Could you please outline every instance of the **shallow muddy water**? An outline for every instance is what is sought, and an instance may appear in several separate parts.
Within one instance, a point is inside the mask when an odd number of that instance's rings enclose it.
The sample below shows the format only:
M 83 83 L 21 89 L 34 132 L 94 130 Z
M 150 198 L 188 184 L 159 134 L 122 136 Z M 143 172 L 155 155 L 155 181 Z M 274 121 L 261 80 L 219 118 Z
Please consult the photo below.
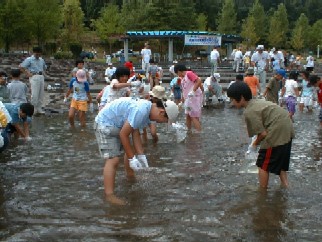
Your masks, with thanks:
M 270 187 L 265 193 L 258 190 L 257 173 L 243 171 L 247 165 L 243 155 L 249 143 L 243 118 L 236 109 L 204 109 L 202 120 L 203 132 L 189 134 L 184 142 L 176 143 L 171 135 L 162 133 L 166 129 L 165 125 L 159 125 L 160 141 L 156 147 L 150 139 L 145 147 L 151 170 L 139 172 L 135 183 L 126 181 L 123 165 L 119 167 L 116 180 L 116 193 L 129 203 L 124 206 L 111 205 L 104 201 L 102 170 L 104 163 L 99 155 L 92 124 L 94 116 L 88 117 L 88 128 L 71 130 L 68 126 L 66 114 L 40 117 L 34 118 L 31 130 L 32 141 L 25 144 L 19 140 L 0 155 L 0 241 L 262 241 L 322 241 L 322 174 L 322 131 L 319 127 L 317 109 L 313 115 L 296 113 L 295 120 L 296 138 L 294 138 L 289 176 L 290 189 L 280 189 L 278 176 L 270 176 Z

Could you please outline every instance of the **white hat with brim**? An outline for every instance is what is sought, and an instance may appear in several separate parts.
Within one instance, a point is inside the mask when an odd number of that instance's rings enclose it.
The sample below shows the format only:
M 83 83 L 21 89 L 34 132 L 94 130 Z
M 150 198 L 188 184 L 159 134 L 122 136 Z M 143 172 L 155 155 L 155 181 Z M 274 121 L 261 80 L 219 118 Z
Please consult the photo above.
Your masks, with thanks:
M 167 100 L 167 101 L 163 103 L 164 107 L 168 117 L 170 123 L 176 122 L 175 121 L 179 113 L 179 109 L 177 105 L 172 101 L 171 100 Z
M 83 69 L 79 69 L 76 73 L 76 77 L 78 82 L 85 82 L 87 81 L 86 74 L 86 73 Z
M 165 88 L 159 85 L 157 85 L 153 87 L 152 91 L 149 92 L 149 94 L 153 97 L 160 99 L 166 98 L 165 91 L 166 91 Z
M 213 75 L 214 78 L 219 79 L 220 79 L 220 73 L 216 72 L 214 72 Z
M 256 49 L 259 50 L 264 50 L 264 45 L 258 45 Z

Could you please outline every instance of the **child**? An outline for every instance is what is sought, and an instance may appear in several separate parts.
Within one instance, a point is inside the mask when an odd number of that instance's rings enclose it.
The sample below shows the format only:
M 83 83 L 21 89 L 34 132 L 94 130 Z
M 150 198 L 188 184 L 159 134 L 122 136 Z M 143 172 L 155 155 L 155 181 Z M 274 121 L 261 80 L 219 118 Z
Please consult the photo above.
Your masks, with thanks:
M 243 82 L 236 82 L 230 86 L 226 94 L 232 99 L 233 105 L 239 108 L 245 108 L 244 114 L 249 137 L 258 136 L 249 147 L 247 152 L 256 152 L 259 145 L 260 145 L 256 164 L 258 167 L 260 187 L 267 188 L 269 179 L 269 173 L 273 173 L 280 176 L 281 186 L 288 187 L 287 173 L 289 166 L 292 142 L 292 138 L 294 138 L 294 132 L 293 125 L 286 110 L 279 106 L 271 102 L 260 99 L 252 99 L 252 94 L 248 85 Z
M 95 119 L 95 132 L 101 156 L 105 159 L 104 176 L 104 188 L 106 197 L 109 202 L 119 204 L 124 204 L 124 201 L 118 198 L 114 195 L 114 191 L 116 170 L 119 163 L 119 157 L 121 154 L 123 148 L 128 159 L 125 162 L 125 167 L 128 178 L 134 177 L 134 170 L 149 166 L 146 157 L 143 153 L 143 149 L 140 136 L 139 129 L 145 128 L 151 121 L 155 121 L 159 123 L 166 123 L 175 120 L 178 114 L 178 107 L 173 101 L 166 101 L 164 102 L 160 100 L 156 103 L 153 103 L 147 100 L 142 99 L 136 100 L 129 97 L 123 97 L 112 102 L 105 106 L 98 114 Z M 131 134 L 133 138 L 133 148 L 131 145 L 130 138 Z
M 301 72 L 302 80 L 302 89 L 300 97 L 299 110 L 301 112 L 303 112 L 305 107 L 307 108 L 309 112 L 312 112 L 313 105 L 313 101 L 314 87 L 310 85 L 309 81 L 309 77 L 310 73 L 307 71 L 303 71 Z
M 9 83 L 8 87 L 10 102 L 13 103 L 25 103 L 27 102 L 27 98 L 28 88 L 26 84 L 19 80 L 20 78 L 21 73 L 20 69 L 12 69 L 11 74 L 12 78 L 11 83 Z
M 182 101 L 182 93 L 181 82 L 181 78 L 177 77 L 174 77 L 170 83 L 170 87 L 173 95 L 174 100 L 177 105 Z
M 320 125 L 322 128 L 322 82 L 321 78 L 316 75 L 312 75 L 309 80 L 310 84 L 310 86 L 313 86 L 318 88 L 317 93 L 318 99 L 318 103 L 320 104 L 320 108 L 319 117 Z
M 255 75 L 254 77 L 254 69 L 253 67 L 249 67 L 246 72 L 246 77 L 244 78 L 244 82 L 249 86 L 252 92 L 253 98 L 256 98 L 258 93 L 259 94 L 260 94 L 261 90 L 260 84 L 258 79 Z M 257 91 L 258 89 L 258 92 Z
M 10 102 L 9 95 L 9 93 L 7 85 L 7 76 L 6 72 L 2 71 L 0 71 L 0 101 L 5 102 L 3 103 L 8 102 Z
M 88 103 L 90 103 L 90 109 L 93 109 L 92 98 L 90 94 L 89 84 L 87 81 L 86 73 L 84 69 L 79 69 L 76 73 L 75 77 L 71 79 L 69 86 L 69 89 L 66 94 L 64 100 L 65 104 L 67 101 L 67 99 L 73 90 L 72 102 L 71 100 L 71 102 L 69 112 L 69 122 L 71 127 L 73 128 L 74 126 L 74 117 L 77 110 L 78 113 L 81 126 L 81 127 L 85 127 L 86 125 L 86 116 L 85 114 L 87 110 L 88 112 Z
M 281 86 L 280 81 L 281 83 L 286 76 L 286 72 L 284 69 L 280 69 L 278 70 L 277 70 L 275 75 L 270 79 L 263 94 L 267 101 L 269 101 L 273 102 L 277 104 L 279 103 L 279 91 Z
M 289 115 L 292 121 L 294 121 L 293 119 L 294 113 L 295 115 L 296 107 L 297 97 L 299 97 L 299 93 L 297 79 L 297 73 L 295 72 L 290 72 L 289 77 L 290 78 L 286 79 L 285 84 L 282 89 L 281 94 L 282 97 L 284 97 L 288 111 L 289 111 Z
M 130 69 L 126 67 L 118 67 L 113 75 L 114 79 L 112 79 L 111 84 L 105 88 L 103 93 L 101 99 L 99 110 L 101 110 L 106 104 L 115 100 L 121 97 L 131 96 L 130 95 L 130 89 L 131 85 L 135 85 L 136 83 L 137 82 L 132 83 L 128 82 L 130 75 Z
M 4 105 L 12 119 L 10 122 L 9 127 L 10 133 L 13 133 L 17 139 L 19 136 L 24 137 L 25 141 L 31 140 L 28 122 L 31 122 L 31 117 L 33 116 L 34 112 L 34 107 L 32 104 L 28 103 L 16 104 L 18 103 L 5 103 Z M 24 125 L 21 129 L 20 124 Z
M 158 67 L 152 58 L 150 61 L 150 66 L 148 68 L 148 75 L 150 83 L 150 89 L 152 90 L 155 85 L 159 85 L 159 75 L 158 71 L 159 71 Z
M 85 71 L 86 72 L 86 76 L 88 80 L 89 79 L 89 75 L 88 71 L 85 67 L 85 63 L 84 60 L 80 59 L 78 59 L 77 61 L 76 59 L 75 66 L 72 71 L 71 74 L 72 72 L 72 77 L 76 77 L 76 75 L 77 71 L 81 69 Z
M 174 68 L 175 73 L 177 74 L 179 78 L 183 78 L 181 84 L 183 92 L 183 100 L 185 103 L 186 108 L 185 112 L 186 116 L 186 124 L 189 131 L 192 127 L 192 124 L 197 131 L 201 131 L 201 125 L 200 120 L 201 114 L 201 110 L 203 98 L 203 93 L 202 88 L 203 90 L 201 79 L 193 72 L 188 70 L 185 65 L 181 64 L 177 64 Z

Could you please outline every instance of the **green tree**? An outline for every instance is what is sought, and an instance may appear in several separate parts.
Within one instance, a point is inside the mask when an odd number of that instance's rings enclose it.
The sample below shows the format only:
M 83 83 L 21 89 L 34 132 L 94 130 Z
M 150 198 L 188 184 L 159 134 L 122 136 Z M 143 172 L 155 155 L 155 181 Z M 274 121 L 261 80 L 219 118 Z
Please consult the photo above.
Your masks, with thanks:
M 11 45 L 19 40 L 20 36 L 20 31 L 23 32 L 24 28 L 24 22 L 25 24 L 24 17 L 24 12 L 22 6 L 15 0 L 7 0 L 6 3 L 2 3 L 0 11 L 0 38 L 5 48 L 5 52 L 9 52 L 10 48 Z
M 198 25 L 197 29 L 200 30 L 206 31 L 207 29 L 207 16 L 204 14 L 202 13 L 198 15 L 197 20 L 197 27 Z
M 31 33 L 35 38 L 38 44 L 39 45 L 43 45 L 47 40 L 54 39 L 58 36 L 62 22 L 62 9 L 59 0 L 28 0 L 27 2 L 25 11 L 26 13 L 29 25 L 28 28 L 30 29 Z
M 109 4 L 101 10 L 100 17 L 96 20 L 93 22 L 96 30 L 97 35 L 99 36 L 102 41 L 109 44 L 110 50 L 110 54 L 112 51 L 112 45 L 116 40 L 116 39 L 112 37 L 116 35 L 122 34 L 125 32 L 124 28 L 121 24 L 120 25 L 122 16 L 120 14 L 118 6 L 113 4 Z
M 220 32 L 222 34 L 235 34 L 236 32 L 236 28 L 237 22 L 236 18 L 237 16 L 235 8 L 234 0 L 225 0 L 218 22 L 218 32 Z
M 270 23 L 269 29 L 268 42 L 270 46 L 274 46 L 277 48 L 285 47 L 287 40 L 287 36 L 289 23 L 287 17 L 286 9 L 284 5 L 285 4 L 280 4 L 277 10 L 276 10 L 271 18 Z
M 296 50 L 302 50 L 308 43 L 309 42 L 308 35 L 310 28 L 309 24 L 308 19 L 304 13 L 302 13 L 296 22 L 295 26 L 292 32 L 291 41 L 291 46 Z
M 256 35 L 259 37 L 258 42 L 264 43 L 267 35 L 267 28 L 266 28 L 262 26 L 266 26 L 267 18 L 263 5 L 258 1 L 260 0 L 256 0 L 250 10 L 250 15 L 253 16 L 254 20 L 255 30 Z
M 255 25 L 256 20 L 255 20 L 254 16 L 251 15 L 247 17 L 247 19 L 243 22 L 242 27 L 241 36 L 244 40 L 243 43 L 248 47 L 254 46 L 257 44 L 260 39 L 256 32 L 256 23 Z
M 74 42 L 76 43 L 80 41 L 82 36 L 82 34 L 84 31 L 84 14 L 80 6 L 80 4 L 79 0 L 65 0 L 64 2 L 63 9 L 64 29 L 63 27 L 62 37 L 67 44 Z
M 309 32 L 309 41 L 307 47 L 312 50 L 317 48 L 317 47 L 319 44 L 322 48 L 322 30 L 321 32 L 322 26 L 322 19 L 321 19 L 317 21 L 312 25 L 312 26 Z

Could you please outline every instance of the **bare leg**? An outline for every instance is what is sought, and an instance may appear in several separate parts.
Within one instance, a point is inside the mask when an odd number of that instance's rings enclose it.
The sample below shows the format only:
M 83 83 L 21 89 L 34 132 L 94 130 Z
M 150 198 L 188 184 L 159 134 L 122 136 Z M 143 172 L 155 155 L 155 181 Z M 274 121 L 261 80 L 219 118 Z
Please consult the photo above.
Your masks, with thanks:
M 134 170 L 130 167 L 128 157 L 127 158 L 126 154 L 124 154 L 124 166 L 127 178 L 130 181 L 135 181 L 135 174 Z
M 75 112 L 75 108 L 70 107 L 72 108 L 69 109 L 68 119 L 69 117 L 69 122 L 71 127 L 74 127 L 74 120 Z
M 86 118 L 85 111 L 79 111 L 79 118 L 81 126 L 81 127 L 85 127 L 86 125 Z
M 119 157 L 113 157 L 115 158 L 107 159 L 105 162 L 104 171 L 103 169 L 104 183 L 104 188 L 106 199 L 109 202 L 115 204 L 121 205 L 125 205 L 125 201 L 119 198 L 114 195 L 115 181 L 116 170 L 118 166 L 119 161 Z
M 284 171 L 282 170 L 279 176 L 280 176 L 281 185 L 286 188 L 287 187 L 289 186 L 288 181 L 287 175 L 286 171 Z
M 193 119 L 191 116 L 191 120 L 193 125 L 197 131 L 201 131 L 201 124 L 199 118 L 197 118 L 193 117 Z
M 299 111 L 302 112 L 303 112 L 304 108 L 304 104 L 302 103 L 300 103 L 299 106 Z
M 261 189 L 262 188 L 267 188 L 268 186 L 269 177 L 269 173 L 266 171 L 260 168 L 258 168 L 258 176 Z
M 191 131 L 191 117 L 188 115 L 186 115 L 186 125 L 189 131 L 190 129 Z

